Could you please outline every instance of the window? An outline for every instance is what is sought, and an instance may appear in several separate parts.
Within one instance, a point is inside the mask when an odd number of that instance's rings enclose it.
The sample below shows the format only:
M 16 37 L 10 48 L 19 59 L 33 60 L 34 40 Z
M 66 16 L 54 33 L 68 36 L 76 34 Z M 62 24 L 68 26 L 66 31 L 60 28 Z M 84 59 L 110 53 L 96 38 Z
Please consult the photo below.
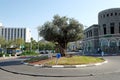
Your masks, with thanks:
M 88 39 L 88 31 L 86 34 L 86 35 Z
M 24 42 L 26 39 L 26 29 L 24 29 Z
M 107 34 L 106 29 L 106 24 L 103 24 L 103 28 L 104 34 Z
M 105 15 L 102 16 L 105 18 Z
M 5 28 L 5 38 L 7 38 L 7 28 Z
M 19 31 L 20 31 L 18 27 L 17 31 L 18 30 L 17 34 L 18 32 L 18 36 L 16 37 L 20 38 L 19 35 Z
M 8 40 L 10 40 L 10 28 L 8 28 Z
M 4 33 L 3 34 L 4 29 L 2 27 L 2 37 Z
M 13 40 L 13 27 L 11 30 L 11 40 Z
M 120 32 L 120 21 L 119 23 L 119 34 Z
M 104 34 L 106 34 L 106 27 L 104 27 Z
M 22 28 L 21 30 L 21 39 L 22 37 Z
M 111 13 L 111 16 L 113 16 L 113 13 Z
M 110 33 L 113 34 L 114 34 L 114 23 L 110 23 Z
M 109 17 L 109 14 L 107 14 L 107 17 Z
M 90 30 L 88 33 L 88 37 L 90 37 Z
M 120 50 L 120 39 L 119 41 L 119 52 Z
M 90 30 L 89 33 L 89 37 L 92 37 L 92 30 Z
M 91 34 L 91 38 L 92 36 L 92 30 L 90 32 Z
M 98 36 L 98 29 L 96 27 L 94 30 L 94 36 Z
M 118 13 L 115 13 L 115 17 L 117 14 Z
M 16 28 L 14 28 L 14 39 L 16 39 Z

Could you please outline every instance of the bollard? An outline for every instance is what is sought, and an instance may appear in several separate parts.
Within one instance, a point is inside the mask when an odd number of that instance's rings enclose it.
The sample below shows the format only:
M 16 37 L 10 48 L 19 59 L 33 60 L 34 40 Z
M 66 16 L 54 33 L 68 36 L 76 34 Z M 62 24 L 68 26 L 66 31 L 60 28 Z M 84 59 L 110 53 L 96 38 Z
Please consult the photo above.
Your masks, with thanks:
M 48 57 L 52 59 L 53 54 L 50 52 L 48 53 Z
M 4 53 L 3 56 L 4 59 L 6 57 Z
M 101 54 L 102 58 L 104 56 L 104 52 L 102 50 Z
M 11 57 L 11 54 L 9 54 L 9 57 Z
M 17 54 L 15 54 L 15 57 L 17 57 Z
M 59 53 L 57 53 L 56 56 L 57 60 L 56 58 L 56 66 L 58 63 L 58 59 L 61 58 L 61 54 Z

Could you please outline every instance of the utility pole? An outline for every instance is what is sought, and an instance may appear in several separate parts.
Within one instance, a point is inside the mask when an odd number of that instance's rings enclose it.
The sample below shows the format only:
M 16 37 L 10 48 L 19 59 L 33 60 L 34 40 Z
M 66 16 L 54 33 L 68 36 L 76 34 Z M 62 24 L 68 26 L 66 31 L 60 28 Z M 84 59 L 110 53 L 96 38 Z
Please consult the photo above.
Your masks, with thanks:
M 38 32 L 38 53 L 39 51 L 39 30 Z
M 31 52 L 32 50 L 32 41 L 33 41 L 31 37 L 30 49 Z

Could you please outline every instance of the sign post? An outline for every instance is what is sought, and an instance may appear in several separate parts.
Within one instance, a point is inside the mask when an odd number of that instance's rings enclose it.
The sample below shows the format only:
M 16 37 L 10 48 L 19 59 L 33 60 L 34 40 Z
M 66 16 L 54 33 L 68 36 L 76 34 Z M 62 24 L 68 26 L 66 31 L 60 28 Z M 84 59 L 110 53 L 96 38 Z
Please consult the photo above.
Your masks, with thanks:
M 104 56 L 104 52 L 102 50 L 101 54 L 102 58 Z
M 58 63 L 58 59 L 61 58 L 61 54 L 59 53 L 57 53 L 56 56 L 57 60 L 56 58 L 56 66 Z

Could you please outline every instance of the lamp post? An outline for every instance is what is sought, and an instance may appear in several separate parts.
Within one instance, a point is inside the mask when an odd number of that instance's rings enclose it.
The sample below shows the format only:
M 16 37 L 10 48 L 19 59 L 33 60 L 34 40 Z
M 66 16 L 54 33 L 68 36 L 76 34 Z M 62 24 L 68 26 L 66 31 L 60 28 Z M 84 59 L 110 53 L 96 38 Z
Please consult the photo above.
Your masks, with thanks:
M 38 53 L 39 51 L 39 29 L 38 31 Z
M 33 38 L 31 36 L 30 48 L 31 53 L 32 51 L 32 44 Z

